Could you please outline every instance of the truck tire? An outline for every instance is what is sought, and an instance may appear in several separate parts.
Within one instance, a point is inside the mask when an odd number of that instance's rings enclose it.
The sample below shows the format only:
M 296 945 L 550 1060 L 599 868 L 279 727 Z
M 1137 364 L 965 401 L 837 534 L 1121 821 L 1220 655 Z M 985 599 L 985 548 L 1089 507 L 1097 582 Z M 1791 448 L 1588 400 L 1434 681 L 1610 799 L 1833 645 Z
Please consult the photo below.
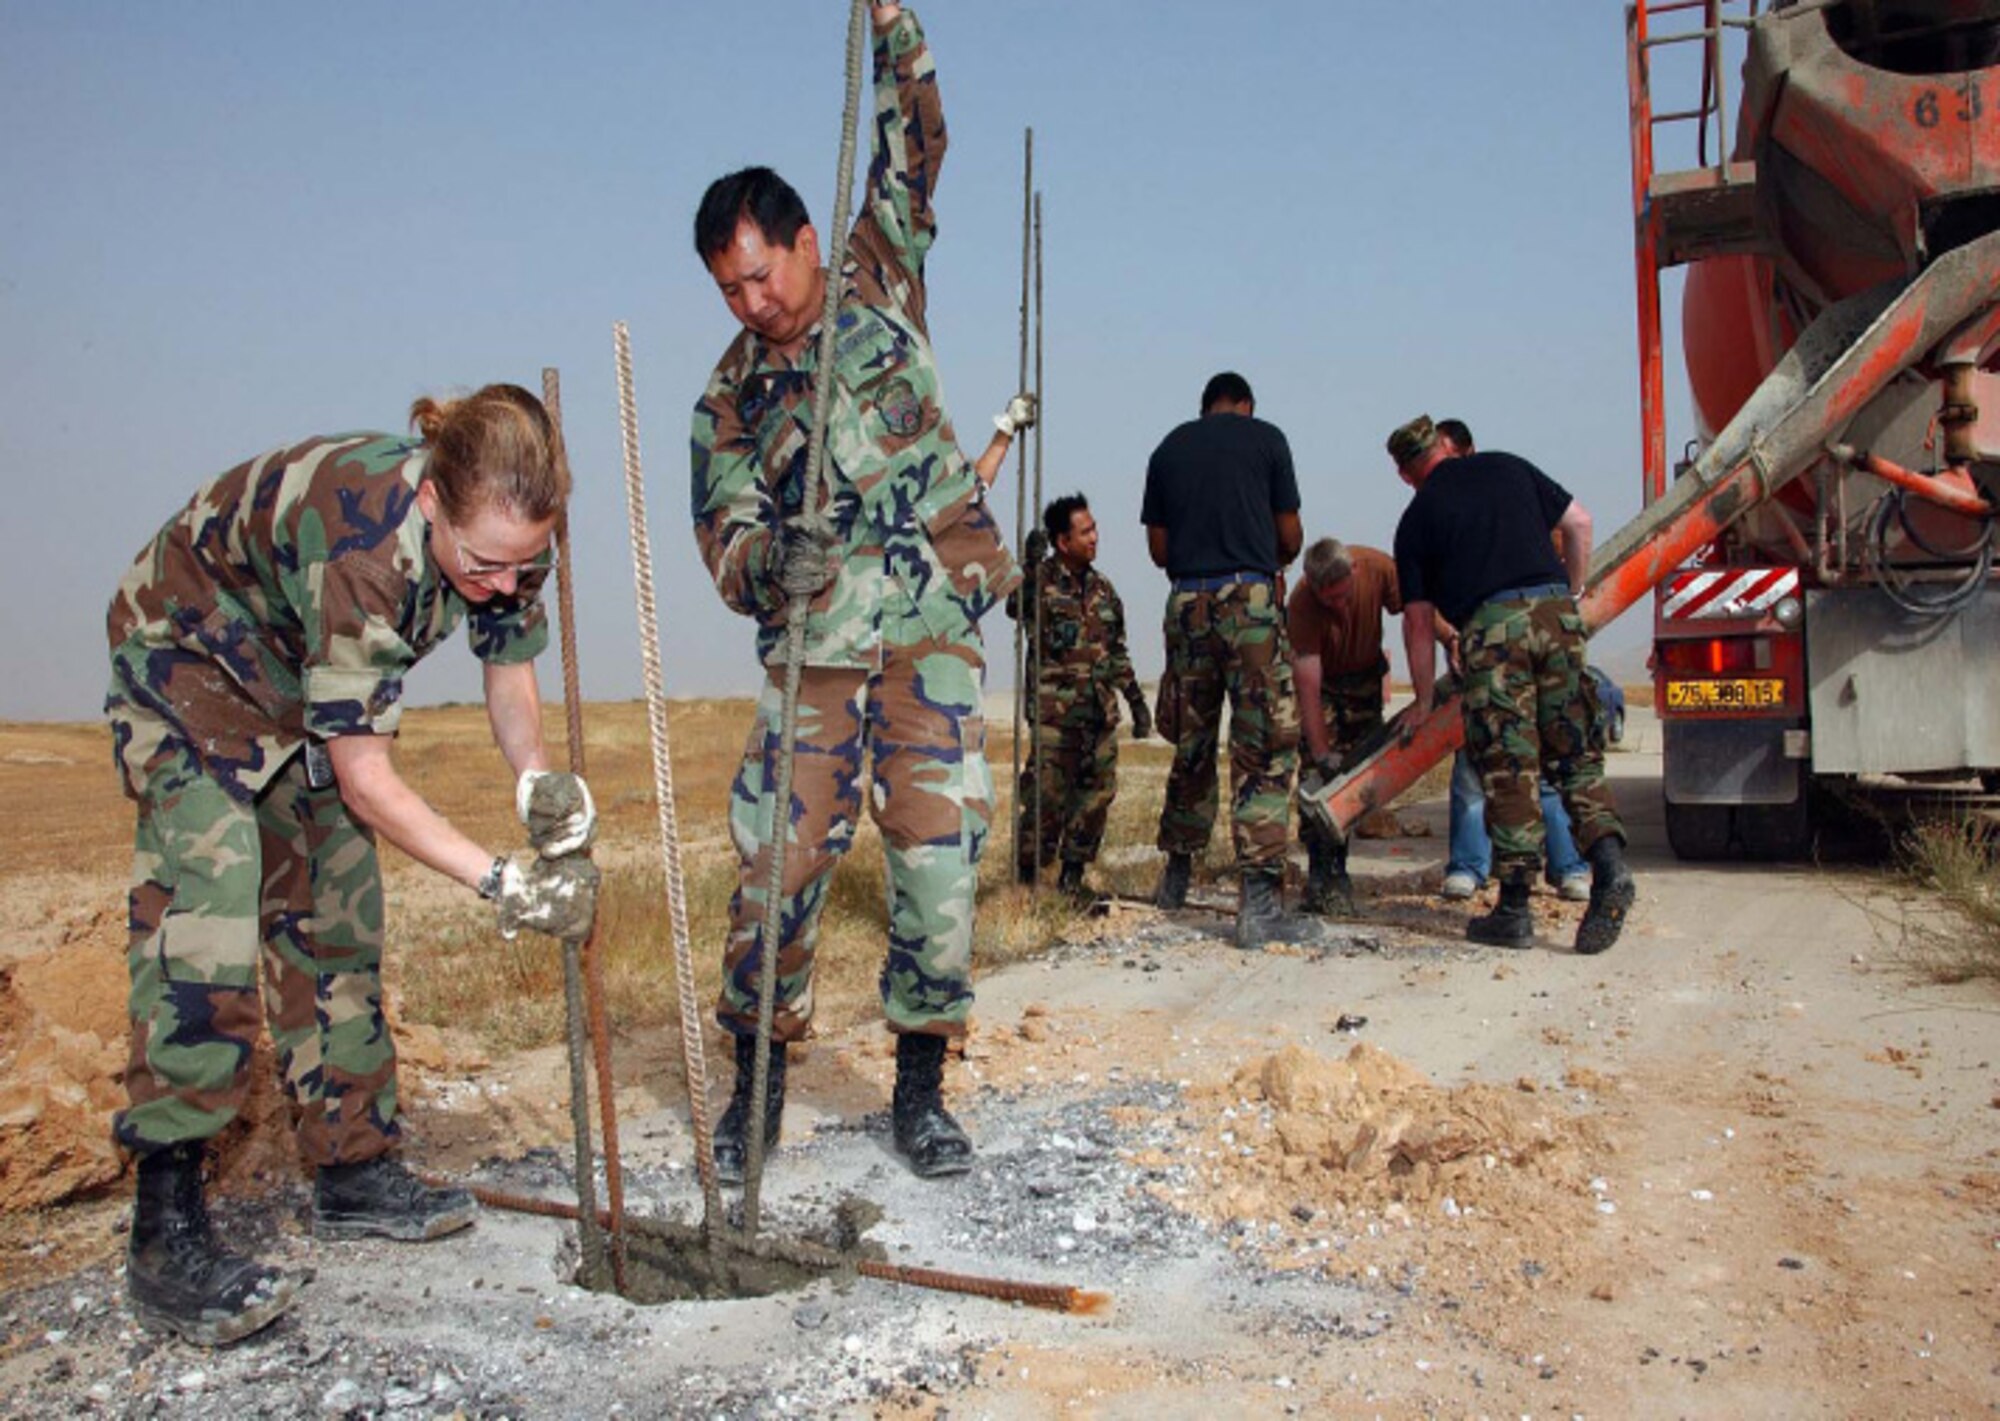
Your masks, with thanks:
M 1809 857 L 1812 846 L 1812 826 L 1809 814 L 1810 797 L 1804 790 L 1791 804 L 1737 806 L 1736 830 L 1746 856 L 1753 860 L 1768 862 L 1798 861 Z
M 1667 836 L 1675 855 L 1684 861 L 1701 862 L 1721 860 L 1730 857 L 1733 807 L 1729 805 L 1679 804 L 1667 800 L 1664 805 Z

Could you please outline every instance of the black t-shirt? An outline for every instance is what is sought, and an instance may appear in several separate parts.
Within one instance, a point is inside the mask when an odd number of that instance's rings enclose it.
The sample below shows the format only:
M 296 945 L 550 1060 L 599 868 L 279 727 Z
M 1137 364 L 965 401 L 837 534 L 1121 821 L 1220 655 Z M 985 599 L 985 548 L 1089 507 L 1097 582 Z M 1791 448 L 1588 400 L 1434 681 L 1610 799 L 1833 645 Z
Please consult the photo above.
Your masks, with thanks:
M 1141 516 L 1142 524 L 1167 530 L 1169 577 L 1200 577 L 1247 571 L 1276 574 L 1279 564 L 1274 514 L 1297 512 L 1300 503 L 1295 472 L 1286 437 L 1276 426 L 1246 414 L 1214 413 L 1180 425 L 1162 441 L 1149 460 Z
M 1411 501 L 1399 523 L 1393 546 L 1404 604 L 1429 600 L 1451 624 L 1458 625 L 1493 593 L 1515 587 L 1547 583 L 1568 584 L 1568 576 L 1550 534 L 1573 500 L 1569 493 L 1526 460 L 1496 450 L 1448 460 L 1436 466 Z

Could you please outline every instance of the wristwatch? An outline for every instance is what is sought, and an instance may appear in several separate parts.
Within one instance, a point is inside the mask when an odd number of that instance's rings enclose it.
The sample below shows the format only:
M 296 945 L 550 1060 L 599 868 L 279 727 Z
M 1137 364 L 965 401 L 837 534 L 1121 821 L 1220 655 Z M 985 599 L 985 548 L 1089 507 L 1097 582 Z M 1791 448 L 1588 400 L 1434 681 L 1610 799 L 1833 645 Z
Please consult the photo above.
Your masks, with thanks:
M 483 900 L 492 901 L 499 897 L 507 860 L 504 855 L 495 857 L 486 872 L 475 884 L 476 891 Z

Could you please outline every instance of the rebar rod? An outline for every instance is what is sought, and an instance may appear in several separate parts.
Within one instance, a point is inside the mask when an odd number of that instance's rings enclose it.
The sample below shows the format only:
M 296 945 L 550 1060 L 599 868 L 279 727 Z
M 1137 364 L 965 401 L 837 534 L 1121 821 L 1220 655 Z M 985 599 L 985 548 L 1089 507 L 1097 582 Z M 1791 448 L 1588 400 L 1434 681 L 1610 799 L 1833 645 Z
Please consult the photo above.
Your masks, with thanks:
M 1030 897 L 1039 899 L 1045 835 L 1042 830 L 1045 811 L 1041 753 L 1043 729 L 1038 680 L 1042 669 L 1044 600 L 1039 585 L 1033 603 L 1033 623 L 1029 661 L 1029 683 L 1035 711 L 1030 723 L 1030 771 L 1035 875 Z M 1043 390 L 1043 303 L 1041 194 L 1037 190 L 1032 197 L 1033 257 L 1033 321 L 1034 391 L 1037 403 L 1037 420 L 1031 431 L 1033 442 L 1033 514 L 1038 520 L 1045 505 L 1043 483 L 1043 435 L 1045 412 L 1041 405 Z
M 1019 1281 L 950 1272 L 852 1255 L 806 1241 L 765 1236 L 754 1239 L 730 1239 L 724 1245 L 751 1256 L 831 1271 L 850 1272 L 876 1280 L 1077 1314 L 1099 1314 L 1111 1307 L 1111 1294 L 1067 1285 Z M 579 1212 L 574 1204 L 477 1185 L 464 1186 L 481 1205 L 550 1218 L 576 1220 Z M 680 1242 L 691 1241 L 692 1228 L 634 1215 L 627 1223 L 632 1234 Z M 426 1182 L 439 1186 L 451 1182 L 443 1176 L 425 1175 Z
M 571 1091 L 571 1112 L 580 1248 L 585 1279 L 602 1280 L 605 1270 L 605 1243 L 596 1207 L 595 1172 L 592 1156 L 589 1105 L 589 1075 L 584 1014 L 580 1005 L 584 993 L 581 940 L 565 939 L 562 945 L 567 1022 L 566 1041 Z M 614 1280 L 622 1292 L 622 1281 Z
M 1011 743 L 1012 769 L 1008 799 L 1014 810 L 1014 865 L 1023 862 L 1021 834 L 1030 831 L 1022 810 L 1022 726 L 1032 692 L 1026 672 L 1024 641 L 1027 629 L 1022 618 L 1014 618 L 1013 645 L 1014 696 Z M 1027 391 L 1029 369 L 1033 132 L 1031 126 L 1024 130 L 1022 266 L 1019 318 L 1019 359 L 1017 391 Z M 1017 449 L 1016 533 L 1015 546 L 1016 556 L 1025 565 L 1028 522 L 1027 440 L 1023 437 Z M 1038 568 L 1025 566 L 1022 596 L 1039 598 Z M 1032 831 L 1039 834 L 1038 824 Z
M 771 1039 L 774 1019 L 778 956 L 783 942 L 783 875 L 789 829 L 799 698 L 811 597 L 792 593 L 788 604 L 778 766 L 771 801 L 769 876 L 758 924 L 758 1007 L 742 1208 L 743 1234 L 754 1238 L 758 1231 L 766 1147 L 765 1116 L 768 1101 Z M 827 431 L 837 379 L 837 320 L 844 287 L 854 163 L 868 17 L 867 0 L 852 0 L 845 58 L 846 89 L 839 148 L 832 231 L 814 371 L 813 419 L 809 437 L 806 485 L 799 521 L 807 537 L 828 538 L 824 520 Z
M 582 947 L 586 1013 L 597 1078 L 607 1198 L 611 1221 L 611 1265 L 615 1283 L 622 1291 L 625 1281 L 625 1257 L 622 1221 L 624 1208 L 622 1172 L 610 1036 L 599 935 L 594 921 Z M 574 569 L 566 500 L 555 529 L 556 573 L 568 759 L 571 772 L 581 778 L 586 777 L 586 753 L 574 606 Z M 545 366 L 542 372 L 543 401 L 553 429 L 555 461 L 564 486 L 572 483 L 562 419 L 559 370 Z
M 629 528 L 633 558 L 637 614 L 656 803 L 669 910 L 682 1051 L 697 1169 L 703 1196 L 705 1229 L 714 1238 L 724 1221 L 712 1155 L 705 1052 L 694 994 L 695 983 L 667 715 L 628 330 L 623 321 L 614 324 L 614 344 Z

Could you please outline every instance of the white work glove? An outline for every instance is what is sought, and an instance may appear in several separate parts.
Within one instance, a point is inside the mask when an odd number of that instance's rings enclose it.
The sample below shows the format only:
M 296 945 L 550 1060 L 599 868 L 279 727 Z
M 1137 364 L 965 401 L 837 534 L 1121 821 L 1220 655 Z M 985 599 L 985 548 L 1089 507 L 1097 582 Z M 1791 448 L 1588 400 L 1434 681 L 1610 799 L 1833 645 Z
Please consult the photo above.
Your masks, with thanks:
M 525 851 L 503 862 L 494 899 L 501 936 L 511 940 L 525 927 L 567 942 L 582 942 L 588 935 L 594 918 L 600 874 L 594 863 L 583 855 L 551 860 Z
M 1037 397 L 1031 393 L 1023 392 L 1011 398 L 1003 411 L 993 418 L 997 429 L 1010 438 L 1035 425 L 1038 415 Z
M 594 840 L 597 816 L 590 790 L 582 777 L 566 772 L 530 770 L 520 775 L 516 791 L 517 814 L 529 833 L 530 841 L 545 858 L 556 859 L 586 849 Z

